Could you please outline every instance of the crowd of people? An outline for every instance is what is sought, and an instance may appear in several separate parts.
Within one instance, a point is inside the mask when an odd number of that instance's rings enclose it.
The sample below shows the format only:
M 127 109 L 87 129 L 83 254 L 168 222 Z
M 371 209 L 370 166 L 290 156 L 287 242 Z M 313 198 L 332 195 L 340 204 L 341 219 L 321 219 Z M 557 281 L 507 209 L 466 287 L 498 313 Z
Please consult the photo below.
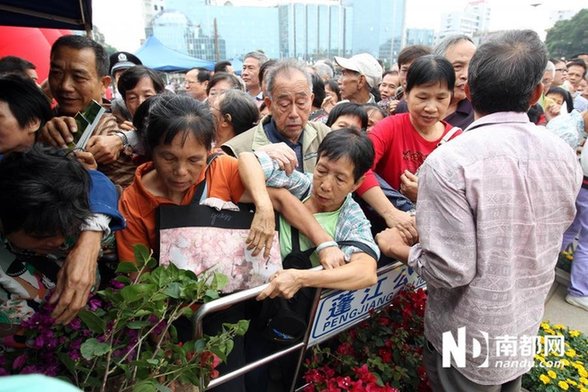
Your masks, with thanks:
M 102 46 L 86 36 L 62 36 L 51 46 L 49 79 L 39 86 L 33 63 L 14 57 L 0 58 L 0 205 L 0 298 L 1 348 L 18 349 L 26 345 L 18 326 L 46 301 L 56 304 L 53 315 L 57 323 L 69 323 L 85 305 L 90 292 L 111 277 L 118 261 L 134 262 L 133 246 L 141 243 L 160 255 L 159 220 L 167 205 L 185 206 L 215 198 L 224 201 L 254 203 L 255 213 L 245 245 L 253 254 L 268 256 L 277 229 L 281 256 L 316 247 L 311 263 L 323 270 L 287 268 L 270 275 L 267 287 L 257 298 L 293 297 L 300 289 L 311 287 L 356 290 L 376 284 L 378 263 L 400 260 L 415 269 L 427 283 L 429 293 L 425 322 L 425 366 L 434 391 L 516 391 L 527 368 L 495 368 L 496 337 L 536 335 L 560 250 L 577 243 L 567 301 L 588 312 L 588 183 L 578 158 L 586 154 L 582 148 L 588 128 L 587 53 L 569 59 L 548 59 L 546 48 L 533 31 L 509 31 L 478 47 L 467 35 L 450 36 L 432 48 L 417 45 L 404 48 L 390 71 L 368 53 L 307 64 L 291 59 L 270 60 L 261 50 L 245 54 L 240 78 L 227 60 L 217 63 L 214 70 L 189 69 L 182 93 L 171 92 L 161 75 L 125 51 L 109 57 Z M 489 366 L 480 366 L 480 358 L 468 344 L 465 366 L 442 367 L 442 334 L 466 327 L 467 342 L 489 335 Z M 224 370 L 232 369 L 269 352 L 255 328 L 237 345 Z M 71 148 L 81 131 L 75 117 L 94 101 L 107 109 L 84 149 Z M 262 368 L 217 387 L 215 391 L 266 391 L 268 371 Z M 220 322 L 250 317 L 259 308 L 252 305 L 223 310 Z M 222 326 L 222 322 L 205 325 L 210 334 Z M 115 87 L 112 102 L 105 99 L 106 90 Z M 282 377 L 286 386 L 291 382 L 287 369 Z

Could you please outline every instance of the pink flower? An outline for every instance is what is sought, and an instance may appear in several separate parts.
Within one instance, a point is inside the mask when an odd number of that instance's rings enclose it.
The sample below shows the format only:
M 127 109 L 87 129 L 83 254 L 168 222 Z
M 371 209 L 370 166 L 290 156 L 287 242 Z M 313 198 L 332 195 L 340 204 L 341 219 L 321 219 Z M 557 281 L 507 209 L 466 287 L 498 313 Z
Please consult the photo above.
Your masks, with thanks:
M 73 330 L 77 331 L 78 330 L 81 328 L 81 321 L 77 316 L 76 318 L 72 320 L 68 326 Z
M 113 287 L 115 289 L 121 289 L 126 286 L 121 282 L 120 282 L 115 279 L 113 279 L 112 281 L 111 279 L 110 286 Z
M 325 379 L 322 374 L 318 369 L 310 369 L 305 375 L 304 377 L 305 381 L 311 384 L 311 385 L 315 384 L 319 384 L 325 381 Z
M 351 378 L 348 376 L 344 376 L 346 377 L 338 377 L 337 380 L 337 385 L 345 390 L 348 389 L 351 384 Z
M 377 380 L 376 376 L 369 371 L 367 364 L 363 364 L 361 367 L 353 369 L 356 371 L 356 372 L 359 378 L 360 379 L 366 383 L 375 383 Z
M 12 368 L 16 370 L 17 370 L 23 367 L 25 364 L 28 358 L 26 354 L 22 354 L 15 358 L 15 360 L 13 361 Z
M 30 366 L 27 366 L 21 370 L 20 374 L 44 374 L 44 371 L 36 366 L 32 365 L 28 365 Z
M 391 322 L 390 318 L 389 318 L 385 316 L 382 316 L 378 318 L 378 324 L 382 326 L 387 326 L 392 323 Z
M 102 305 L 103 305 L 101 300 L 95 297 L 89 300 L 87 305 L 90 311 L 94 311 L 102 307 Z
M 337 349 L 337 353 L 344 355 L 348 355 L 352 356 L 354 355 L 354 351 L 352 346 L 350 343 L 344 342 L 346 343 L 342 343 Z
M 388 349 L 386 349 L 382 348 L 378 350 L 378 355 L 383 359 L 381 360 L 385 363 L 389 363 L 392 362 L 392 352 Z

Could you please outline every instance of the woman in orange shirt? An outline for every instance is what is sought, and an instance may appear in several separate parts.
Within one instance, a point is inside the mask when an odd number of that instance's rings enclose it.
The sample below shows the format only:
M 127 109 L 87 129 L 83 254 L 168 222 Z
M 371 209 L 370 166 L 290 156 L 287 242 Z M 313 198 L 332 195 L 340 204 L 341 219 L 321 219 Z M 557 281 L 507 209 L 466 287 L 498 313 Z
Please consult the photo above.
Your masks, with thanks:
M 127 228 L 117 233 L 117 245 L 120 261 L 134 261 L 133 245 L 142 244 L 154 250 L 157 255 L 159 248 L 156 219 L 158 207 L 165 204 L 187 205 L 192 202 L 197 185 L 206 178 L 206 191 L 202 198 L 212 197 L 234 202 L 254 202 L 256 210 L 247 242 L 255 255 L 265 248 L 265 253 L 269 252 L 274 234 L 275 224 L 273 208 L 265 186 L 263 173 L 258 177 L 243 179 L 239 176 L 237 159 L 227 156 L 218 156 L 207 166 L 207 161 L 214 136 L 214 125 L 212 117 L 206 106 L 187 96 L 162 95 L 153 103 L 147 120 L 146 139 L 147 154 L 152 160 L 141 165 L 137 169 L 133 183 L 123 193 L 119 202 L 120 213 L 127 219 Z

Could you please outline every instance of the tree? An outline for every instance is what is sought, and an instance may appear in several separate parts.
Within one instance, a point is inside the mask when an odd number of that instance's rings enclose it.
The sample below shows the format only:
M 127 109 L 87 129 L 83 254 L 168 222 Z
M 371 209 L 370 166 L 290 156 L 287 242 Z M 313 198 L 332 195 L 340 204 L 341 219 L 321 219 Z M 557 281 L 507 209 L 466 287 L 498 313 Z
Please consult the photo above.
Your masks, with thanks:
M 547 31 L 546 41 L 546 45 L 549 51 L 551 57 L 561 57 L 570 58 L 578 53 L 585 52 L 588 48 L 588 29 L 585 27 L 588 26 L 588 9 L 583 9 L 569 20 L 558 21 L 552 28 Z

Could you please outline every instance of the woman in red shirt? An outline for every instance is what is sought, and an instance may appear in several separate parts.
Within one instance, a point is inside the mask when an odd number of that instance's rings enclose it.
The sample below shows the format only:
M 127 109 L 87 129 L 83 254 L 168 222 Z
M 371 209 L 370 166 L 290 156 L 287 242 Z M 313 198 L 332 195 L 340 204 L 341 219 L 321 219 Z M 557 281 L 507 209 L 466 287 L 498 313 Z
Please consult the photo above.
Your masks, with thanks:
M 442 143 L 461 133 L 460 129 L 452 130 L 452 126 L 443 120 L 451 99 L 455 81 L 455 73 L 451 64 L 444 57 L 428 55 L 416 59 L 408 71 L 405 98 L 410 112 L 388 117 L 377 124 L 369 135 L 375 150 L 375 159 L 372 169 L 357 192 L 362 196 L 369 192 L 376 193 L 379 189 L 379 184 L 374 172 L 393 188 L 400 191 L 412 201 L 416 203 L 417 187 L 416 172 L 429 154 Z M 385 203 L 391 204 L 380 190 L 378 197 Z M 378 211 L 384 211 L 387 207 L 378 208 L 369 202 Z

